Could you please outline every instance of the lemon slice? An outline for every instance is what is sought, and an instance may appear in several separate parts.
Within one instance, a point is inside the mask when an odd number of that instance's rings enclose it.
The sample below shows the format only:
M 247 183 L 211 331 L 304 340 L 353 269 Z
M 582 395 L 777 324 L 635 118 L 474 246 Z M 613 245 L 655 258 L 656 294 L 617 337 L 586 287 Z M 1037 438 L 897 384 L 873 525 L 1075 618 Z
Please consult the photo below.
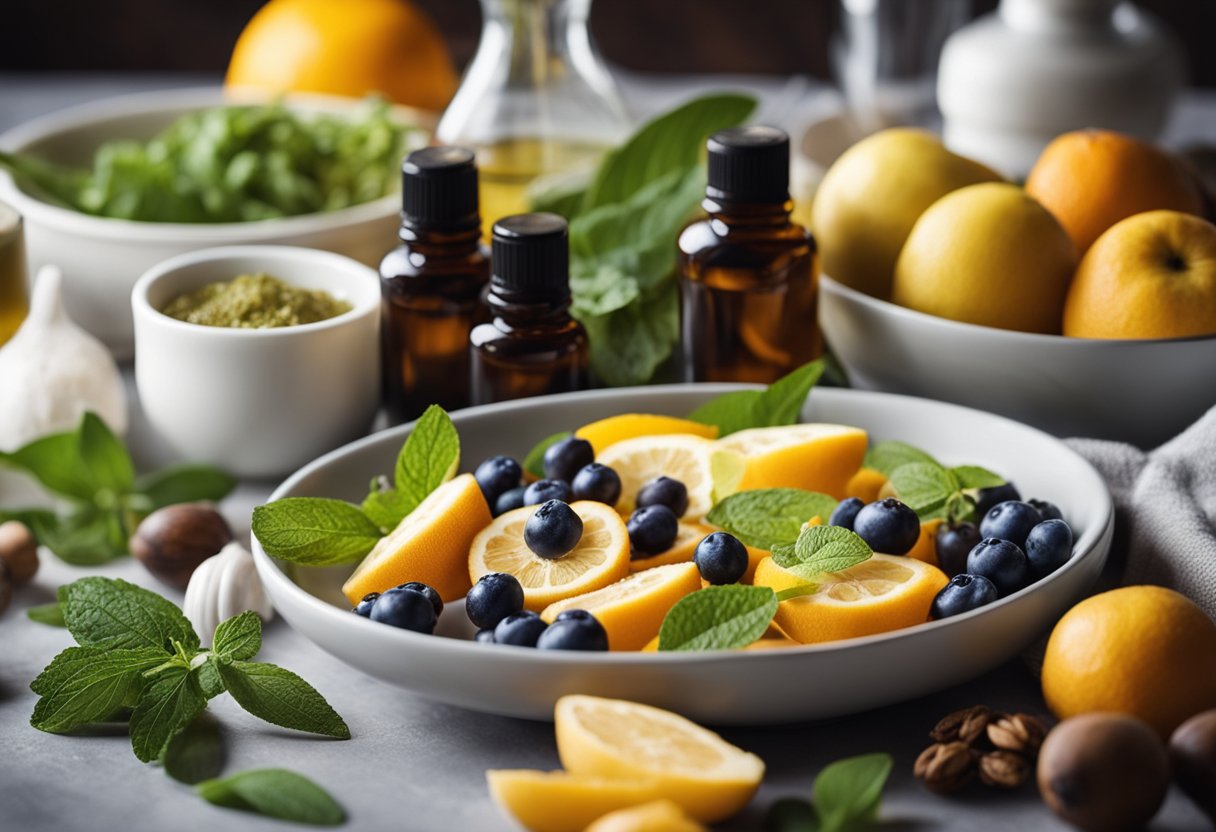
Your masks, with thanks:
M 610 812 L 597 820 L 586 828 L 586 832 L 709 832 L 703 825 L 689 818 L 679 805 L 669 800 L 663 799 L 640 805 Z
M 710 439 L 716 439 L 719 432 L 717 426 L 699 423 L 691 420 L 661 415 L 632 413 L 613 416 L 588 424 L 575 431 L 575 435 L 591 443 L 597 456 L 610 446 L 621 441 L 638 437 L 677 434 L 695 435 Z
M 550 623 L 560 612 L 570 609 L 581 609 L 593 614 L 606 630 L 610 650 L 640 651 L 658 633 L 664 618 L 673 605 L 686 595 L 702 589 L 700 571 L 694 563 L 685 562 L 657 567 L 633 574 L 618 582 L 598 590 L 559 601 L 545 608 L 540 617 Z
M 826 493 L 838 498 L 843 496 L 851 479 L 860 468 L 867 446 L 867 433 L 860 428 L 831 424 L 797 424 L 787 426 L 758 428 L 740 431 L 718 441 L 719 446 L 744 456 L 746 463 L 745 472 L 738 490 L 777 488 L 793 488 Z
M 597 590 L 629 575 L 630 546 L 627 529 L 620 515 L 602 502 L 580 501 L 569 504 L 583 522 L 583 533 L 579 542 L 571 552 L 557 559 L 542 558 L 531 551 L 524 540 L 524 526 L 537 507 L 527 506 L 501 515 L 478 533 L 468 548 L 468 578 L 475 582 L 483 575 L 496 572 L 506 572 L 517 578 L 524 590 L 526 608 L 538 612 L 561 599 Z
M 673 435 L 639 437 L 614 443 L 599 456 L 598 461 L 614 469 L 622 481 L 622 494 L 616 508 L 625 516 L 632 512 L 639 488 L 659 476 L 667 476 L 682 482 L 688 490 L 689 506 L 684 516 L 692 521 L 702 519 L 717 501 L 735 492 L 744 472 L 744 460 L 739 454 L 703 437 L 677 434 Z
M 343 585 L 343 592 L 353 605 L 370 592 L 381 592 L 405 582 L 420 581 L 433 587 L 446 602 L 463 597 L 471 586 L 466 565 L 468 548 L 475 535 L 491 521 L 490 512 L 480 488 L 472 474 L 463 474 L 439 486 L 374 547 Z
M 713 527 L 703 524 L 680 521 L 676 539 L 669 549 L 654 556 L 634 558 L 630 563 L 631 572 L 638 572 L 665 565 L 692 561 L 697 545 L 707 536 L 717 530 Z
M 813 594 L 782 601 L 773 620 L 790 638 L 803 643 L 817 643 L 870 635 L 908 627 L 927 621 L 933 598 L 949 579 L 935 566 L 905 556 L 874 554 L 870 559 L 840 572 L 825 574 L 818 579 L 819 589 Z M 755 574 L 755 584 L 779 591 L 806 582 L 767 558 L 760 563 Z
M 759 758 L 724 741 L 721 737 L 672 712 L 632 702 L 571 694 L 558 700 L 555 709 L 555 727 L 559 755 L 565 769 L 573 774 L 624 780 L 655 780 L 661 794 L 682 806 L 689 815 L 705 823 L 713 823 L 734 815 L 748 803 L 757 790 L 764 773 L 764 764 Z
M 488 770 L 486 775 L 492 800 L 531 832 L 582 832 L 597 819 L 610 812 L 651 802 L 661 797 L 656 785 L 649 781 L 621 780 L 573 775 L 562 771 L 508 770 Z

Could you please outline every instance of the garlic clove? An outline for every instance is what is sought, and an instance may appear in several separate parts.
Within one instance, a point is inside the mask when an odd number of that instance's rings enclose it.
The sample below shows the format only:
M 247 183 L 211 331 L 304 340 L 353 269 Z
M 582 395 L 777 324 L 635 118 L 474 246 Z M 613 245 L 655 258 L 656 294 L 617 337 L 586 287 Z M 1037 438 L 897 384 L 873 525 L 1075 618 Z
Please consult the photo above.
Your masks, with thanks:
M 183 610 L 204 643 L 210 643 L 220 622 L 251 609 L 265 622 L 273 618 L 274 610 L 265 593 L 250 553 L 238 543 L 233 542 L 226 545 L 219 553 L 204 561 L 194 572 L 187 588 Z

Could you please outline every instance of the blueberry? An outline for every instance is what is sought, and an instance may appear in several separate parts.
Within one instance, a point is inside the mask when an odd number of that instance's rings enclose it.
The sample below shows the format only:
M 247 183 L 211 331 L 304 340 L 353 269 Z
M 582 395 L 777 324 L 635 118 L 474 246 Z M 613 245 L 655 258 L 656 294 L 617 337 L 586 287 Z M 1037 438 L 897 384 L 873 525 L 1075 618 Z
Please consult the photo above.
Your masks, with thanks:
M 546 477 L 569 483 L 581 469 L 594 461 L 594 451 L 592 445 L 587 440 L 571 436 L 552 445 L 545 451 L 543 459 L 543 469 Z
M 622 485 L 619 475 L 611 468 L 602 464 L 593 462 L 579 470 L 572 482 L 573 497 L 577 500 L 591 500 L 614 506 L 620 498 Z
M 419 633 L 431 634 L 435 627 L 437 616 L 429 598 L 420 592 L 407 589 L 395 588 L 382 593 L 374 602 L 369 616 L 371 620 Z
M 492 644 L 494 643 L 494 629 L 479 629 L 475 634 L 474 639 L 477 643 Z
M 732 535 L 725 532 L 714 532 L 699 542 L 695 550 L 693 559 L 703 579 L 713 585 L 733 584 L 739 581 L 747 570 L 749 559 L 745 545 Z
M 468 592 L 465 603 L 466 614 L 472 623 L 481 629 L 492 629 L 507 616 L 522 611 L 525 599 L 523 588 L 517 579 L 509 573 L 490 573 L 481 577 Z
M 999 596 L 995 585 L 986 577 L 964 573 L 956 575 L 938 593 L 931 604 L 930 617 L 935 620 L 946 618 L 973 610 L 997 600 Z
M 523 506 L 537 505 L 554 499 L 569 502 L 573 500 L 573 493 L 571 487 L 565 481 L 550 479 L 543 479 L 530 484 L 523 495 Z
M 364 617 L 369 617 L 375 600 L 379 597 L 380 593 L 373 592 L 365 595 L 360 601 L 352 610 L 355 613 Z
M 635 505 L 639 508 L 655 505 L 665 506 L 671 510 L 677 518 L 682 517 L 687 510 L 689 501 L 686 487 L 682 482 L 666 476 L 661 476 L 641 486 L 636 496 Z
M 1008 541 L 1023 549 L 1027 536 L 1031 529 L 1041 521 L 1038 510 L 1029 504 L 1021 501 L 1006 501 L 993 506 L 983 517 L 979 527 L 981 538 L 996 538 Z
M 655 504 L 636 509 L 628 519 L 627 528 L 632 548 L 636 552 L 644 556 L 653 556 L 671 548 L 678 534 L 678 522 L 676 514 L 666 505 Z
M 1003 485 L 982 489 L 976 494 L 977 510 L 978 516 L 982 518 L 994 506 L 999 503 L 1012 500 L 1021 500 L 1021 496 L 1017 488 L 1010 482 Z
M 895 498 L 887 498 L 864 506 L 858 512 L 852 528 L 870 547 L 873 551 L 890 555 L 904 555 L 914 547 L 920 535 L 920 520 L 914 511 Z
M 583 521 L 570 506 L 559 500 L 554 499 L 546 502 L 536 509 L 526 522 L 524 532 L 525 543 L 538 556 L 548 559 L 557 559 L 567 554 L 576 546 L 582 535 L 583 529 Z
M 851 497 L 839 503 L 831 513 L 828 524 L 832 526 L 837 526 L 853 530 L 856 517 L 865 504 L 862 500 L 856 497 Z
M 597 651 L 608 651 L 608 636 L 601 623 L 587 611 L 574 609 L 562 612 L 555 619 L 551 625 L 540 634 L 536 646 L 542 649 Z
M 967 574 L 983 576 L 993 583 L 1001 597 L 1009 595 L 1023 588 L 1029 583 L 1030 573 L 1028 560 L 1020 547 L 1009 541 L 989 537 L 984 539 L 972 549 L 967 558 L 966 570 Z
M 953 525 L 943 524 L 938 527 L 935 537 L 935 549 L 939 568 L 949 577 L 965 572 L 967 557 L 971 550 L 983 539 L 974 523 L 964 522 Z
M 1038 511 L 1042 520 L 1052 520 L 1050 519 L 1062 520 L 1063 516 L 1061 510 L 1053 503 L 1049 501 L 1037 499 L 1031 499 L 1026 501 Z
M 1029 563 L 1031 572 L 1035 580 L 1045 577 L 1064 565 L 1071 558 L 1073 542 L 1073 533 L 1068 524 L 1062 519 L 1053 518 L 1044 521 L 1033 527 L 1026 539 L 1025 553 Z
M 436 590 L 429 586 L 421 582 L 414 581 L 399 585 L 396 589 L 410 590 L 421 593 L 428 598 L 434 609 L 437 619 L 442 613 L 444 604 L 442 599 Z
M 520 485 L 523 473 L 520 463 L 511 457 L 499 455 L 484 460 L 476 469 L 474 475 L 489 505 L 493 506 L 502 494 Z
M 530 611 L 521 611 L 507 616 L 500 621 L 494 629 L 494 644 L 506 644 L 525 647 L 535 647 L 538 640 L 546 628 L 546 624 L 537 613 Z
M 499 496 L 493 507 L 493 513 L 495 517 L 499 516 L 513 510 L 523 507 L 525 503 L 526 486 L 519 486 L 510 489 Z

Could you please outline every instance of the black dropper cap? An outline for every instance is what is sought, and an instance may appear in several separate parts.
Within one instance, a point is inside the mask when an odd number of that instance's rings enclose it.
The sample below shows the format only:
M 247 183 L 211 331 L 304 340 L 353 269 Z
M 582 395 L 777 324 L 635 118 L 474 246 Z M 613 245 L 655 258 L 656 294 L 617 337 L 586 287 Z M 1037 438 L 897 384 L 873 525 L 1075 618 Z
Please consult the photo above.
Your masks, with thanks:
M 549 213 L 531 213 L 509 216 L 501 219 L 493 225 L 491 253 L 491 288 L 518 297 L 558 301 L 569 298 L 569 260 L 567 223 L 561 216 Z
M 414 151 L 407 156 L 402 165 L 402 210 L 404 223 L 417 228 L 449 228 L 455 230 L 477 228 L 480 224 L 478 194 L 478 175 L 473 152 L 466 148 L 452 146 L 448 147 L 430 147 Z
M 757 125 L 731 128 L 716 132 L 708 139 L 708 178 L 707 197 L 718 200 L 754 203 L 783 203 L 789 199 L 789 139 L 787 134 L 778 128 Z

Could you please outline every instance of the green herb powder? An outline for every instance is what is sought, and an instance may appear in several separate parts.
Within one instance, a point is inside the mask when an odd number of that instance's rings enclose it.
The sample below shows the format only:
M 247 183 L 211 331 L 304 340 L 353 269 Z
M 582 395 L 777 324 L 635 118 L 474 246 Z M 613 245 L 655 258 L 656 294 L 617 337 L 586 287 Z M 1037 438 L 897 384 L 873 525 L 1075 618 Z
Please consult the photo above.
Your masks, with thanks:
M 242 328 L 277 328 L 319 322 L 351 310 L 351 305 L 322 290 L 310 290 L 291 285 L 270 275 L 260 273 L 239 276 L 229 281 L 211 283 L 191 293 L 177 297 L 162 310 L 165 315 L 185 322 L 207 326 Z

